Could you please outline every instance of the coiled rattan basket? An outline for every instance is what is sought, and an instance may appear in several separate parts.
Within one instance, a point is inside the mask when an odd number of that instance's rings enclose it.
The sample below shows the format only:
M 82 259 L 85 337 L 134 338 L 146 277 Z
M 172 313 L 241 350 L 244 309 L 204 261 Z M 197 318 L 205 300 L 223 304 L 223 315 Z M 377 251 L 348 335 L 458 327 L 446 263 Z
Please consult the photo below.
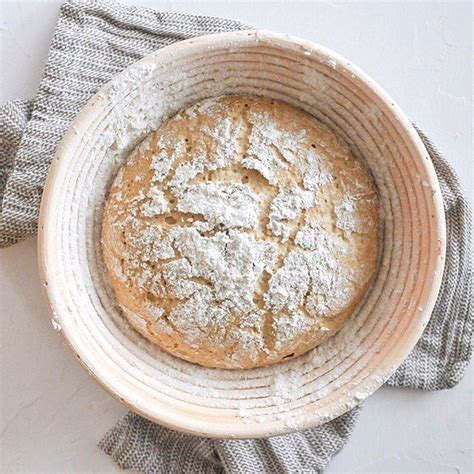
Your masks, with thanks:
M 376 83 L 342 57 L 313 43 L 267 32 L 247 31 L 207 36 L 174 44 L 158 51 L 131 66 L 94 96 L 74 121 L 58 149 L 47 180 L 41 210 L 39 248 L 41 275 L 53 313 L 53 321 L 89 372 L 114 395 L 132 409 L 165 426 L 195 434 L 216 437 L 263 437 L 315 426 L 344 413 L 376 390 L 408 355 L 428 321 L 441 281 L 445 244 L 444 214 L 438 183 L 426 149 L 403 113 Z M 207 369 L 179 360 L 153 347 L 130 328 L 120 314 L 103 276 L 99 239 L 102 204 L 111 180 L 131 149 L 167 116 L 199 99 L 228 93 L 261 95 L 283 100 L 306 110 L 330 126 L 350 144 L 355 154 L 363 158 L 371 169 L 379 191 L 384 217 L 382 252 L 376 281 L 362 304 L 338 334 L 318 348 L 302 356 L 276 366 L 245 371 Z M 289 389 L 284 393 L 278 390 L 282 385 Z

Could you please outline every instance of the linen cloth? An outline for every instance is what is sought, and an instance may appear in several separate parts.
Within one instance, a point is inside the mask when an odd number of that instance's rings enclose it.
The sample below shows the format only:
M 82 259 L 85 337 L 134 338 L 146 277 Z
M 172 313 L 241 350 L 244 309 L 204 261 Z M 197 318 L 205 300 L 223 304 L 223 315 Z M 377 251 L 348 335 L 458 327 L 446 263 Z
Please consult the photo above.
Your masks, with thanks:
M 218 18 L 163 12 L 106 1 L 82 1 L 72 0 L 62 5 L 41 82 L 36 97 L 31 101 L 14 100 L 0 108 L 0 246 L 8 246 L 36 233 L 41 195 L 47 172 L 55 150 L 71 121 L 91 96 L 106 82 L 129 65 L 152 51 L 181 40 L 201 35 L 248 28 L 239 22 Z M 115 460 L 119 467 L 149 473 L 173 472 L 200 473 L 257 473 L 320 472 L 347 441 L 355 425 L 361 406 L 320 427 L 293 434 L 258 440 L 211 440 L 178 433 L 159 426 L 133 413 L 129 413 L 105 435 L 99 446 Z M 434 390 L 453 387 L 462 378 L 472 353 L 473 310 L 473 276 L 470 209 L 454 171 L 426 136 L 418 131 L 430 154 L 440 183 L 446 215 L 448 246 L 442 286 L 430 321 L 413 351 L 387 383 L 388 385 L 427 390 Z

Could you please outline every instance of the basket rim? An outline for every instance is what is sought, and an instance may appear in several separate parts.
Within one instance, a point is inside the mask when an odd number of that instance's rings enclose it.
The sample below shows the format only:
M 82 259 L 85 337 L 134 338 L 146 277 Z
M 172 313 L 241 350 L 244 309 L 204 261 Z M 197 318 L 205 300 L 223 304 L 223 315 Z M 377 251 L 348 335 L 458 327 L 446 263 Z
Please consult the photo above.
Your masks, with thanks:
M 38 255 L 40 279 L 51 311 L 60 321 L 63 337 L 83 366 L 108 392 L 130 409 L 163 426 L 191 434 L 216 438 L 256 438 L 289 433 L 295 429 L 276 430 L 272 422 L 244 425 L 236 431 L 234 425 L 227 426 L 223 423 L 195 421 L 191 416 L 176 415 L 165 405 L 160 407 L 158 401 L 154 406 L 146 405 L 120 382 L 112 380 L 84 348 L 80 340 L 74 332 L 74 324 L 63 316 L 63 306 L 55 285 L 54 267 L 55 255 L 50 250 L 51 242 L 58 237 L 53 235 L 54 207 L 53 192 L 65 162 L 59 158 L 77 141 L 73 128 L 87 120 L 105 105 L 100 92 L 107 88 L 108 82 L 90 99 L 70 125 L 53 158 L 44 189 L 40 211 L 38 237 Z M 403 350 L 392 351 L 390 359 L 377 366 L 368 377 L 371 389 L 364 389 L 368 396 L 381 386 L 406 358 L 418 340 L 431 315 L 441 284 L 446 246 L 446 234 L 443 203 L 438 181 L 431 160 L 423 159 L 429 155 L 416 130 L 390 96 L 367 74 L 342 56 L 314 42 L 263 30 L 243 30 L 241 31 L 213 34 L 178 42 L 151 53 L 124 70 L 118 77 L 141 64 L 152 63 L 158 64 L 163 61 L 177 56 L 190 48 L 221 48 L 223 43 L 232 43 L 233 47 L 248 45 L 250 40 L 257 44 L 270 44 L 294 51 L 307 51 L 314 55 L 335 61 L 343 66 L 345 72 L 355 76 L 373 92 L 384 106 L 384 110 L 401 128 L 416 150 L 430 180 L 429 184 L 436 191 L 433 196 L 433 204 L 435 211 L 435 232 L 437 237 L 439 254 L 436 263 L 434 275 L 424 302 L 423 309 L 412 323 L 403 344 Z M 331 418 L 339 416 L 353 408 L 359 403 L 347 394 L 343 394 L 330 406 Z M 321 418 L 321 414 L 311 413 L 305 417 L 301 430 L 316 426 L 327 420 Z

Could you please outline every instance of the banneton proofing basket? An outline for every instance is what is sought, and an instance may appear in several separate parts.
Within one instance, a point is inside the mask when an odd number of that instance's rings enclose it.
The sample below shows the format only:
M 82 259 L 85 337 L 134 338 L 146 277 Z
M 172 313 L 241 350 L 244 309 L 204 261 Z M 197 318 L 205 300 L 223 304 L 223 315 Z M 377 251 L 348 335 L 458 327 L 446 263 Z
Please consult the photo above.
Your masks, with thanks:
M 108 391 L 133 410 L 162 425 L 202 436 L 238 438 L 268 436 L 316 426 L 347 412 L 382 385 L 408 355 L 428 322 L 441 281 L 445 248 L 445 226 L 441 194 L 430 158 L 418 135 L 401 110 L 373 80 L 341 56 L 308 41 L 261 31 L 244 31 L 202 37 L 177 43 L 151 54 L 124 71 L 96 94 L 73 122 L 56 153 L 45 188 L 41 210 L 39 244 L 41 275 L 53 313 L 53 325 L 61 331 L 82 364 Z M 178 359 L 158 349 L 131 329 L 119 312 L 104 277 L 99 235 L 104 197 L 119 166 L 138 143 L 170 115 L 200 99 L 224 94 L 255 94 L 282 100 L 301 108 L 323 121 L 349 143 L 354 153 L 365 160 L 376 181 L 383 210 L 383 238 L 379 269 L 374 285 L 342 330 L 321 346 L 300 357 L 274 366 L 248 370 L 211 370 Z

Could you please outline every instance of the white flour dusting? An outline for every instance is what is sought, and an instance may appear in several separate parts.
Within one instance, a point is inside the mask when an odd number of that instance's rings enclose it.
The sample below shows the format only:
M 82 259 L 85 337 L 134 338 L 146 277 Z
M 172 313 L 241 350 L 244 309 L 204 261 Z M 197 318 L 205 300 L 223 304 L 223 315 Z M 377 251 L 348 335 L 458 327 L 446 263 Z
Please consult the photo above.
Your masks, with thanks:
M 150 336 L 148 323 L 152 324 L 154 338 L 161 334 L 176 339 L 180 357 L 190 350 L 194 355 L 206 351 L 214 361 L 229 367 L 261 365 L 263 361 L 277 361 L 308 350 L 312 339 L 324 340 L 338 328 L 332 320 L 358 297 L 372 273 L 363 274 L 359 282 L 354 278 L 351 266 L 364 251 L 364 244 L 357 235 L 376 234 L 377 223 L 359 217 L 359 203 L 367 200 L 342 190 L 352 186 L 342 171 L 355 160 L 326 129 L 312 119 L 302 127 L 282 124 L 273 112 L 253 111 L 260 106 L 254 99 L 248 99 L 250 106 L 239 115 L 230 110 L 225 98 L 203 101 L 170 120 L 162 130 L 143 142 L 128 162 L 127 180 L 120 171 L 111 194 L 111 232 L 118 237 L 111 239 L 118 251 L 107 260 L 112 274 L 134 302 L 133 311 L 123 304 L 124 312 L 146 336 Z M 281 377 L 275 380 L 273 397 L 283 402 L 294 398 L 300 381 Z M 137 189 L 132 196 L 124 191 L 129 182 Z M 148 183 L 141 188 L 136 184 Z
M 252 193 L 248 186 L 241 184 L 227 183 L 223 184 L 210 182 L 188 186 L 178 204 L 177 209 L 181 212 L 197 214 L 202 215 L 212 228 L 221 224 L 227 228 L 253 228 L 258 222 L 259 205 L 257 196 Z
M 152 187 L 146 196 L 150 199 L 142 205 L 141 209 L 143 216 L 148 217 L 152 217 L 160 215 L 168 211 L 169 209 L 169 202 L 166 198 L 164 193 L 156 187 Z
M 293 221 L 300 217 L 302 211 L 311 208 L 314 203 L 314 192 L 304 190 L 296 186 L 291 186 L 288 190 L 280 189 L 279 192 L 272 202 L 270 210 L 268 228 L 276 236 L 281 237 L 281 242 L 287 242 L 294 226 L 288 221 Z

